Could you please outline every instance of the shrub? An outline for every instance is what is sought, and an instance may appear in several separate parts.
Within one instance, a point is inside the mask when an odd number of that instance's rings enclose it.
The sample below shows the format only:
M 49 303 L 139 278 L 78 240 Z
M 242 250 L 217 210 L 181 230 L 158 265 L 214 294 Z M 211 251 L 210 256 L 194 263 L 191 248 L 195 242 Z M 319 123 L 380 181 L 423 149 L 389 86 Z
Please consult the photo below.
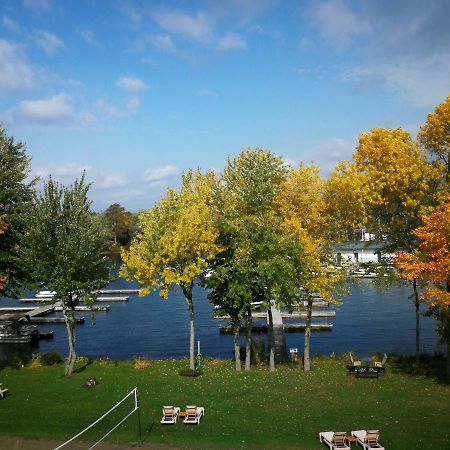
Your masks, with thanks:
M 203 371 L 199 370 L 186 369 L 182 369 L 177 373 L 181 376 L 190 377 L 197 377 L 203 374 Z
M 54 351 L 50 351 L 41 355 L 42 360 L 42 364 L 46 366 L 50 366 L 61 363 L 63 360 L 61 356 L 58 352 Z
M 34 354 L 31 361 L 28 366 L 29 368 L 33 369 L 42 367 L 44 365 L 42 356 L 39 354 Z
M 134 359 L 134 363 L 133 366 L 134 368 L 139 370 L 142 369 L 146 369 L 150 367 L 151 365 L 151 361 L 144 358 L 138 357 Z

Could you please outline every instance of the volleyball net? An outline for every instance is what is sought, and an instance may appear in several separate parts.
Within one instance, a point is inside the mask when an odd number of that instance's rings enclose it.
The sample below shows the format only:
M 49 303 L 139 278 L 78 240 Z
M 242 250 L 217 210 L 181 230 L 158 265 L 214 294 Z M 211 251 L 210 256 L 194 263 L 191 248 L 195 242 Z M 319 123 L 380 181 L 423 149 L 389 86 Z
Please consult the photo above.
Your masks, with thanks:
M 54 449 L 54 450 L 58 450 L 66 447 L 71 443 L 82 436 L 92 441 L 92 436 L 103 436 L 88 448 L 90 450 L 94 448 L 108 436 L 112 433 L 134 414 L 137 416 L 137 429 L 139 441 L 141 443 L 141 428 L 139 406 L 138 390 L 136 387 L 131 391 L 117 403 L 108 411 L 84 429 L 68 440 Z

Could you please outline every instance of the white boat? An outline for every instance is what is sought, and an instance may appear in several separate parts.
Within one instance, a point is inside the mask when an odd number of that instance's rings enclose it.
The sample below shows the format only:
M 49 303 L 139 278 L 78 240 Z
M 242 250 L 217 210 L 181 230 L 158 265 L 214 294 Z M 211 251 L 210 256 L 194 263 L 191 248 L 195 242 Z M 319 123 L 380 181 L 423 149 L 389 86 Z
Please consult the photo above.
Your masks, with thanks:
M 53 298 L 55 294 L 55 292 L 54 291 L 46 290 L 42 290 L 35 293 L 35 295 L 36 298 Z

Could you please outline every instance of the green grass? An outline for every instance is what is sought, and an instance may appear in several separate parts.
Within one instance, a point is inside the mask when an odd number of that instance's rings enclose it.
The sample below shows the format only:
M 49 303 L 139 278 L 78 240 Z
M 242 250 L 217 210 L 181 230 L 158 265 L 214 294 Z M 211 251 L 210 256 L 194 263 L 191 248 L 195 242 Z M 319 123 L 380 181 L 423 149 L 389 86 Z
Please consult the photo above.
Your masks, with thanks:
M 427 376 L 406 374 L 404 369 L 388 367 L 387 374 L 379 379 L 356 379 L 346 374 L 345 360 L 338 358 L 315 358 L 312 362 L 312 371 L 306 374 L 299 368 L 280 366 L 275 373 L 268 372 L 267 367 L 258 367 L 247 373 L 235 373 L 232 362 L 207 359 L 203 375 L 196 378 L 178 376 L 178 370 L 188 367 L 186 361 L 154 361 L 149 369 L 135 370 L 131 362 L 108 363 L 94 362 L 70 378 L 63 378 L 63 366 L 17 369 L 5 368 L 0 371 L 0 380 L 12 393 L 0 402 L 0 435 L 16 436 L 65 440 L 81 430 L 105 412 L 135 386 L 139 389 L 143 435 L 146 442 L 200 449 L 240 448 L 255 449 L 323 448 L 318 440 L 318 432 L 330 430 L 349 432 L 353 429 L 381 429 L 380 442 L 390 449 L 450 448 L 450 387 Z M 171 404 L 182 407 L 190 403 L 205 407 L 205 416 L 200 426 L 186 426 L 181 423 L 171 426 L 160 426 L 161 406 Z M 111 435 L 110 440 L 135 442 L 137 438 L 136 416 L 132 417 Z M 84 438 L 93 441 L 109 428 L 106 424 Z M 89 378 L 96 378 L 100 383 L 92 388 L 80 387 Z

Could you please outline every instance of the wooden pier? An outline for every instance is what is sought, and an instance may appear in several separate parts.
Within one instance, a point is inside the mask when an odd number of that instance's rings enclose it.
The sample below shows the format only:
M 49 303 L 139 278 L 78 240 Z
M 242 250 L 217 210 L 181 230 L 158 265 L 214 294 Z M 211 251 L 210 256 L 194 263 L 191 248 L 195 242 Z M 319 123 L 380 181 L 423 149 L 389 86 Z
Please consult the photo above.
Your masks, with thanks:
M 119 297 L 99 297 L 95 300 L 98 302 L 126 302 L 130 299 L 129 298 L 128 296 L 123 296 Z
M 65 318 L 63 317 L 33 317 L 29 319 L 31 323 L 65 323 Z M 77 317 L 79 318 L 75 318 L 75 322 L 78 324 L 84 323 L 85 319 L 84 317 Z
M 139 289 L 104 289 L 97 292 L 100 294 L 137 294 L 139 293 Z
M 308 312 L 304 311 L 292 311 L 294 312 L 281 311 L 281 318 L 306 318 Z M 322 310 L 318 311 L 312 310 L 312 318 L 331 318 L 335 317 L 336 313 L 335 311 L 324 311 Z M 267 315 L 267 311 L 259 311 L 257 312 L 252 312 L 252 319 L 266 319 Z M 215 316 L 214 318 L 218 320 L 229 320 L 231 316 L 227 315 L 221 316 Z
M 305 330 L 307 324 L 301 323 L 296 324 L 285 324 L 283 325 L 285 333 L 290 333 L 301 332 Z M 334 325 L 330 323 L 312 323 L 311 326 L 311 330 L 315 332 L 320 331 L 332 331 Z M 252 332 L 257 333 L 268 333 L 268 325 L 264 324 L 265 325 L 252 325 Z M 220 333 L 225 334 L 230 334 L 234 331 L 231 326 L 221 326 L 219 329 Z M 245 329 L 243 326 L 240 331 L 245 333 Z
M 92 306 L 90 307 L 82 305 L 78 305 L 80 306 L 76 306 L 72 309 L 73 308 L 68 308 L 69 311 L 83 311 L 102 312 L 106 312 L 110 309 L 110 305 L 98 306 Z M 61 306 L 57 306 L 56 308 L 55 306 L 55 311 L 63 311 L 63 307 Z

